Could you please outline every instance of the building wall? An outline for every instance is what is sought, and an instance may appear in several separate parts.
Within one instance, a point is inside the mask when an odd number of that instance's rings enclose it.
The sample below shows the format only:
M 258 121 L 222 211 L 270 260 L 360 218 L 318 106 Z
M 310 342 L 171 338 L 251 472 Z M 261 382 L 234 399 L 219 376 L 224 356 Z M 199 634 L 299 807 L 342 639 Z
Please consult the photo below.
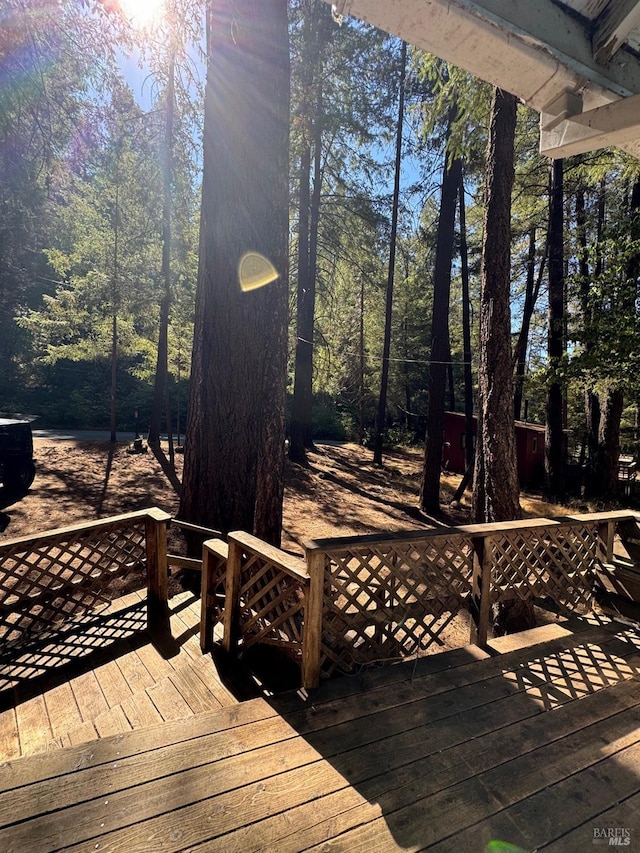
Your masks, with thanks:
M 516 449 L 519 481 L 521 486 L 538 485 L 542 483 L 544 475 L 544 427 L 539 425 L 516 422 Z M 463 413 L 446 412 L 445 417 L 443 460 L 443 468 L 454 473 L 464 473 L 465 467 L 465 419 Z M 473 427 L 474 437 L 477 429 L 477 420 L 474 416 Z

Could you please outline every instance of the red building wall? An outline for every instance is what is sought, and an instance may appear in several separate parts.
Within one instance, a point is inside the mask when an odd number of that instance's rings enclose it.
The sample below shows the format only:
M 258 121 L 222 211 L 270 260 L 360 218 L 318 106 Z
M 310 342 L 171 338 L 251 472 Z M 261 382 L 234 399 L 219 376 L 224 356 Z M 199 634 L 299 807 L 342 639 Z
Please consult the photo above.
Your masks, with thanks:
M 516 421 L 516 447 L 518 474 L 521 486 L 536 485 L 542 482 L 544 474 L 544 426 Z M 465 418 L 463 413 L 446 412 L 445 417 L 443 460 L 443 468 L 456 473 L 465 473 Z M 473 423 L 473 435 L 476 436 L 477 420 L 474 416 Z

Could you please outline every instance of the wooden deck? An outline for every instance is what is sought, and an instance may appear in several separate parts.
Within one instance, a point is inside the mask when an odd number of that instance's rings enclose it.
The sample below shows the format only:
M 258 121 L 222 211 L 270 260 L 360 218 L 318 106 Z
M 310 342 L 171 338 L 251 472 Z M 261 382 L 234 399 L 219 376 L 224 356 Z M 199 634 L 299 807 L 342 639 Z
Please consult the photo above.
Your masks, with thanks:
M 618 623 L 603 626 L 583 623 L 570 629 L 553 626 L 496 643 L 491 655 L 472 647 L 325 683 L 310 698 L 292 693 L 268 701 L 262 698 L 194 714 L 189 719 L 167 722 L 6 763 L 0 770 L 0 851 L 170 851 L 187 850 L 358 851 L 420 850 L 459 851 L 506 850 L 496 842 L 513 843 L 523 849 L 583 853 L 594 844 L 594 831 L 614 829 L 629 833 L 631 851 L 640 845 L 640 637 L 635 629 Z M 51 708 L 44 696 L 50 734 L 55 737 Z M 185 689 L 194 676 L 185 673 Z
M 138 592 L 117 600 L 103 613 L 91 615 L 54 635 L 52 641 L 35 643 L 33 648 L 26 647 L 17 666 L 15 659 L 5 662 L 0 653 L 0 760 L 5 761 L 23 756 L 68 746 L 167 721 L 186 719 L 200 713 L 235 704 L 236 700 L 221 683 L 211 658 L 202 656 L 199 643 L 200 600 L 188 591 L 171 599 L 169 607 L 171 636 L 155 647 L 146 633 L 146 606 L 144 593 Z

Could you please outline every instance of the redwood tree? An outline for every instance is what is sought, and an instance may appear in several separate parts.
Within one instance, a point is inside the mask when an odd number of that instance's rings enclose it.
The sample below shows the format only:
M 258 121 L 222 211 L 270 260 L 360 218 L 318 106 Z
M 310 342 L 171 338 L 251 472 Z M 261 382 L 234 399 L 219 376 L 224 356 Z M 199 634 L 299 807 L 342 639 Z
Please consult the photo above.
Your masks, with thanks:
M 514 175 L 514 140 L 516 117 L 516 100 L 513 95 L 496 89 L 493 96 L 487 164 L 484 227 L 481 274 L 480 317 L 480 343 L 478 377 L 479 412 L 473 497 L 473 515 L 477 522 L 502 521 L 520 518 L 519 489 L 517 474 L 513 404 L 513 383 L 511 349 L 510 304 L 510 227 L 511 197 Z
M 186 520 L 223 530 L 245 529 L 276 543 L 280 542 L 284 463 L 284 412 L 287 350 L 289 59 L 286 0 L 212 0 L 210 7 L 210 43 L 205 101 L 205 124 L 199 270 L 183 490 L 179 515 Z M 264 286 L 244 291 L 239 284 L 239 263 L 248 252 L 263 256 L 273 265 L 278 277 Z
M 458 157 L 451 162 L 447 156 L 444 163 L 435 262 L 429 376 L 429 401 L 424 460 L 420 498 L 420 505 L 426 512 L 437 513 L 440 507 L 440 482 L 445 412 L 445 399 L 447 368 L 450 363 L 449 312 L 451 281 L 451 271 L 454 249 L 456 203 L 462 178 L 462 160 Z
M 495 89 L 492 104 L 486 178 L 484 229 L 481 270 L 480 319 L 480 352 L 478 373 L 479 411 L 472 509 L 475 520 L 479 522 L 507 521 L 521 517 L 517 471 L 513 401 L 510 306 L 510 244 L 511 194 L 514 176 L 514 140 L 517 105 L 514 95 Z M 532 604 L 511 598 L 494 606 L 493 622 L 495 634 L 521 630 L 536 625 Z

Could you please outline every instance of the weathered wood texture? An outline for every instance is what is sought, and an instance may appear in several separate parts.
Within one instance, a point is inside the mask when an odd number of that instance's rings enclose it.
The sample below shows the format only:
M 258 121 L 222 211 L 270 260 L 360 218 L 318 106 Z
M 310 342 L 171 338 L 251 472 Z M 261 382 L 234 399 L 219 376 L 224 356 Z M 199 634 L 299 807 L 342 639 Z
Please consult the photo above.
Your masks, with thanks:
M 302 660 L 303 640 L 303 619 L 310 581 L 304 562 L 246 533 L 237 532 L 229 534 L 224 622 L 225 630 L 225 649 L 233 651 L 241 639 L 245 649 L 259 643 L 276 645 L 298 660 Z
M 115 578 L 120 580 L 139 576 L 140 585 L 148 586 L 150 594 L 156 602 L 167 602 L 166 530 L 170 516 L 156 508 L 97 521 L 80 524 L 34 536 L 0 542 L 0 661 L 5 669 L 10 660 L 20 660 L 24 649 L 29 652 L 32 644 L 50 637 L 53 645 L 57 645 L 58 633 L 66 630 L 89 612 L 97 613 L 110 607 L 109 587 Z
M 306 564 L 245 534 L 232 534 L 227 575 L 225 647 L 266 642 L 282 647 L 303 663 L 303 686 L 315 687 L 319 673 L 350 672 L 374 662 L 397 660 L 425 652 L 442 643 L 441 634 L 457 613 L 468 611 L 473 618 L 472 640 L 484 645 L 488 640 L 491 604 L 513 598 L 540 603 L 568 616 L 593 613 L 596 576 L 612 554 L 618 526 L 623 532 L 636 517 L 630 512 L 579 515 L 562 519 L 536 519 L 401 533 L 385 536 L 374 535 L 315 541 L 306 545 Z M 322 577 L 322 614 L 312 593 L 313 579 Z
M 150 643 L 146 633 L 146 596 L 140 590 L 112 603 L 113 619 L 93 620 L 84 634 L 78 627 L 54 650 L 25 659 L 14 687 L 0 689 L 0 762 L 12 760 L 20 756 L 54 749 L 171 720 L 192 718 L 196 714 L 235 704 L 236 700 L 222 684 L 211 658 L 201 654 L 197 639 L 200 611 L 199 601 L 193 593 L 185 592 L 169 601 L 169 628 L 173 638 L 164 652 Z
M 489 840 L 532 850 L 550 846 L 564 853 L 580 853 L 592 847 L 594 826 L 623 826 L 638 838 L 640 787 L 640 640 L 636 631 L 620 625 L 587 626 L 582 634 L 544 628 L 544 642 L 491 657 L 473 647 L 327 682 L 309 700 L 290 693 L 268 703 L 260 699 L 186 720 L 129 732 L 88 744 L 12 762 L 0 768 L 0 849 L 19 851 L 85 850 L 136 851 L 220 850 L 229 853 L 254 850 L 301 851 L 485 850 Z

